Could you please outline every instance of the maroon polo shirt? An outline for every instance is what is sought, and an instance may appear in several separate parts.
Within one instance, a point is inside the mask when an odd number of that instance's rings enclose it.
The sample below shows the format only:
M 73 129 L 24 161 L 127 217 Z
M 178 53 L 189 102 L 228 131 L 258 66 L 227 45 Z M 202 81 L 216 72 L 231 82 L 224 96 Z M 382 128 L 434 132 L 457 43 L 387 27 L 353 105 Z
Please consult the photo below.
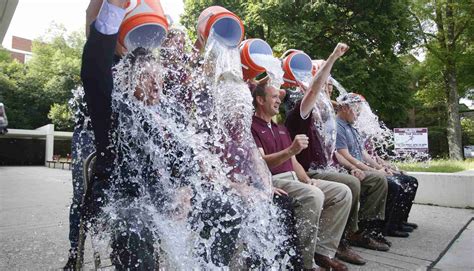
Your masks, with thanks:
M 253 116 L 251 131 L 257 146 L 261 149 L 262 147 L 266 155 L 281 151 L 289 147 L 292 142 L 289 134 L 286 128 L 283 126 L 275 124 L 272 120 L 271 124 L 271 129 L 266 121 L 256 116 Z M 286 172 L 293 171 L 293 167 L 290 159 L 289 159 L 280 165 L 269 169 L 273 175 L 274 175 Z
M 302 100 L 300 100 L 295 104 L 294 108 L 287 113 L 287 118 L 285 124 L 292 138 L 299 134 L 305 134 L 309 140 L 309 144 L 307 148 L 300 152 L 296 157 L 298 161 L 303 167 L 307 172 L 309 168 L 323 168 L 328 166 L 328 162 L 324 154 L 322 143 L 323 141 L 319 132 L 315 125 L 312 112 L 307 119 L 302 119 L 300 112 L 300 108 Z

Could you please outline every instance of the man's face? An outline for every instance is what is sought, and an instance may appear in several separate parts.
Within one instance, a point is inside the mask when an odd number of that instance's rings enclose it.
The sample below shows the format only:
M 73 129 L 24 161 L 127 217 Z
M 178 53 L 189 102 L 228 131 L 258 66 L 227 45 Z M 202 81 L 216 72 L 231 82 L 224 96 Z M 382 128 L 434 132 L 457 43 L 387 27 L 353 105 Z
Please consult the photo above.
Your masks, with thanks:
M 340 109 L 342 114 L 343 119 L 347 121 L 349 123 L 354 123 L 358 116 L 358 111 L 359 113 L 358 107 L 359 109 L 359 104 L 357 103 L 355 104 L 348 104 L 342 105 Z
M 267 115 L 273 116 L 277 115 L 279 112 L 279 108 L 281 103 L 280 96 L 280 90 L 276 88 L 271 86 L 267 86 L 265 90 L 266 95 L 264 96 L 266 97 L 259 97 L 259 98 L 262 108 Z
M 329 79 L 326 84 L 326 85 L 325 89 L 328 96 L 331 97 L 331 96 L 333 92 L 333 85 L 331 81 Z
M 139 77 L 139 81 L 137 86 L 134 92 L 134 95 L 139 101 L 143 101 L 146 105 L 153 105 L 158 102 L 160 97 L 160 93 L 162 89 L 162 82 L 159 71 L 156 64 L 152 63 L 145 63 L 145 69 Z

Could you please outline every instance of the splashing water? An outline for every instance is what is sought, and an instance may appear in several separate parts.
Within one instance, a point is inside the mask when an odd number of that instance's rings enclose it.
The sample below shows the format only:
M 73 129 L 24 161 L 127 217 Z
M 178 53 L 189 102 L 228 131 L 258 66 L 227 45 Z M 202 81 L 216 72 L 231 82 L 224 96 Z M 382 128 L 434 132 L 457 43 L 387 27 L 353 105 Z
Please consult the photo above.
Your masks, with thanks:
M 322 147 L 325 156 L 326 162 L 328 166 L 332 163 L 333 155 L 335 150 L 337 131 L 335 112 L 331 102 L 330 98 L 327 93 L 322 89 L 318 94 L 312 113 L 314 122 L 319 134 L 320 134 Z
M 342 96 L 347 94 L 348 92 L 337 80 L 332 77 L 331 79 L 334 87 L 338 90 L 339 94 L 339 96 Z
M 331 162 L 335 148 L 335 143 L 337 134 L 335 113 L 329 96 L 322 88 L 318 93 L 312 113 L 315 127 L 316 127 L 321 138 L 322 149 L 324 150 L 324 154 L 328 166 Z M 294 69 L 293 73 L 296 79 L 300 82 L 307 88 L 310 86 L 313 76 L 311 72 L 295 70 Z M 318 166 L 319 169 L 322 166 Z
M 352 106 L 357 116 L 355 121 L 354 126 L 360 134 L 362 142 L 363 142 L 367 151 L 371 154 L 376 154 L 385 159 L 388 159 L 394 161 L 426 161 L 430 160 L 429 154 L 421 152 L 410 152 L 398 150 L 395 149 L 395 143 L 393 131 L 387 127 L 383 121 L 379 120 L 379 117 L 372 111 L 370 106 L 367 101 L 363 100 Z M 339 85 L 338 88 L 341 94 L 337 99 L 338 103 L 340 103 L 342 99 L 348 93 L 342 94 L 341 90 L 346 91 L 337 81 L 333 79 L 334 86 Z
M 266 72 L 270 78 L 270 85 L 278 89 L 279 89 L 284 82 L 283 79 L 284 72 L 282 68 L 281 67 L 281 60 L 271 55 L 263 54 L 252 54 L 251 56 L 255 63 L 260 66 L 264 68 L 265 68 Z
M 210 95 L 214 103 L 214 110 L 212 118 L 215 124 L 210 133 L 212 138 L 208 142 L 215 145 L 214 149 L 222 148 L 217 154 L 222 162 L 225 175 L 231 186 L 235 188 L 247 204 L 244 205 L 243 220 L 240 226 L 240 240 L 245 244 L 245 248 L 241 255 L 250 255 L 251 258 L 257 256 L 269 266 L 282 267 L 286 262 L 276 262 L 275 260 L 279 252 L 279 247 L 286 238 L 276 220 L 279 210 L 271 204 L 271 175 L 255 144 L 251 132 L 251 125 L 253 112 L 252 99 L 249 89 L 242 79 L 239 53 L 237 49 L 225 47 L 213 39 L 211 34 L 206 47 L 205 65 L 212 62 L 215 66 L 214 73 L 210 72 L 208 77 L 212 83 L 209 87 Z
M 115 128 L 111 138 L 116 154 L 110 187 L 104 198 L 97 199 L 104 204 L 93 230 L 93 246 L 106 258 L 111 248 L 125 241 L 130 251 L 140 251 L 149 257 L 160 258 L 161 265 L 180 270 L 192 268 L 205 269 L 229 268 L 233 266 L 245 266 L 247 259 L 257 259 L 266 268 L 280 269 L 287 264 L 288 256 L 279 256 L 282 244 L 288 239 L 278 221 L 280 210 L 271 203 L 271 175 L 255 144 L 250 130 L 253 112 L 252 99 L 247 85 L 243 82 L 238 49 L 222 46 L 211 33 L 208 39 L 204 61 L 197 60 L 183 48 L 168 47 L 161 51 L 161 57 L 154 51 L 154 59 L 142 65 L 133 65 L 126 56 L 114 67 L 114 89 L 112 95 L 112 107 Z M 134 95 L 137 87 L 144 89 L 149 86 L 150 80 L 159 86 L 162 81 L 164 86 L 159 90 L 159 102 L 155 104 L 137 100 Z M 139 250 L 149 246 L 153 247 L 154 255 Z
M 303 70 L 293 69 L 292 71 L 296 81 L 301 83 L 305 88 L 308 88 L 310 84 L 313 77 L 311 71 L 307 71 Z
M 359 116 L 354 124 L 357 130 L 360 132 L 368 150 L 372 152 L 377 152 L 382 157 L 384 157 L 394 161 L 423 161 L 425 162 L 430 160 L 429 154 L 423 152 L 396 150 L 395 147 L 395 139 L 393 131 L 386 126 L 372 111 L 369 104 L 367 102 L 363 102 L 360 107 L 359 111 Z

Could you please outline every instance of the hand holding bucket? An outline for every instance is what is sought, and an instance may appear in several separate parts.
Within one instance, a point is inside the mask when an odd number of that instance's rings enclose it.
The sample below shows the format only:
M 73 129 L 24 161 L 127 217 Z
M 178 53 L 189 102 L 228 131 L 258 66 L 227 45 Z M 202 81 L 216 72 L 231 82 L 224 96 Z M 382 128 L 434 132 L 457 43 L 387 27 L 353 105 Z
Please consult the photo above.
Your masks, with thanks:
M 204 47 L 212 29 L 223 44 L 229 47 L 235 47 L 239 45 L 243 38 L 244 34 L 244 28 L 240 18 L 233 13 L 222 7 L 218 6 L 211 6 L 202 11 L 198 19 L 197 25 L 198 39 L 200 46 Z

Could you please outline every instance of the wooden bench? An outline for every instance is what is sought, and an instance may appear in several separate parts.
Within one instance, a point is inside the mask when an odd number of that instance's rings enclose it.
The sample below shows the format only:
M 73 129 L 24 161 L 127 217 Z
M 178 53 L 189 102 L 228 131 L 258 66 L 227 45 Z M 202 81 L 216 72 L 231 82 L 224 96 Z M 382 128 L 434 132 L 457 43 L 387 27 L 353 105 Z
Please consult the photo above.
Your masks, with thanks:
M 47 166 L 50 167 L 51 163 L 53 163 L 53 167 L 54 169 L 57 162 L 58 164 L 61 157 L 60 155 L 53 155 L 53 159 L 48 161 L 45 162 L 47 162 Z
M 62 168 L 63 170 L 66 164 L 69 165 L 69 169 L 71 169 L 72 159 L 71 155 L 69 154 L 67 154 L 66 159 L 58 162 L 62 164 Z

